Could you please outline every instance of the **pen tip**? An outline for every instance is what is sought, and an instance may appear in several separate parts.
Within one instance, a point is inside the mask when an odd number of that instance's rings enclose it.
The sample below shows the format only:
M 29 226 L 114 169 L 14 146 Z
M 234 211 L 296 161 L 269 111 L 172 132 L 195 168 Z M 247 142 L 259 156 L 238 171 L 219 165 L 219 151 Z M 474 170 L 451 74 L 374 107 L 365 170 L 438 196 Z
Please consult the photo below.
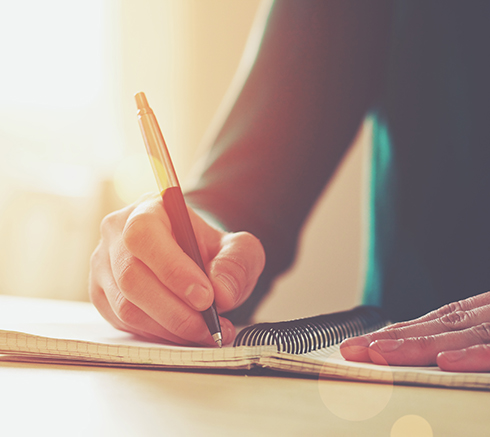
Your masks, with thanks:
M 220 332 L 218 332 L 212 335 L 212 336 L 216 344 L 221 348 L 222 346 L 222 336 Z
M 145 92 L 140 92 L 134 95 L 136 103 L 138 109 L 148 108 L 149 107 L 148 102 L 144 93 Z

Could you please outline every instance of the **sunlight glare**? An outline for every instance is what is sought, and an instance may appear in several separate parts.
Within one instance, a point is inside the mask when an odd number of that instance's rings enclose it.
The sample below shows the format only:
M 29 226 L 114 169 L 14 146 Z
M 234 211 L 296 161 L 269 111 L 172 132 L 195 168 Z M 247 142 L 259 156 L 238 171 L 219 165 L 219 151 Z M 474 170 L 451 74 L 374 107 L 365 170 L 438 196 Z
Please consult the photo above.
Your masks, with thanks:
M 2 70 L 0 74 L 0 95 L 2 95 L 2 106 L 21 106 L 59 108 L 79 107 L 89 104 L 98 94 L 102 85 L 103 52 L 102 48 L 104 2 L 96 0 L 85 0 L 81 2 L 69 2 L 62 0 L 19 0 L 0 3 L 0 52 L 2 56 Z
M 148 157 L 145 153 L 137 153 L 125 157 L 116 168 L 114 175 L 114 185 L 116 192 L 120 199 L 129 204 L 137 200 L 144 194 L 151 191 L 159 192 L 157 186 Z

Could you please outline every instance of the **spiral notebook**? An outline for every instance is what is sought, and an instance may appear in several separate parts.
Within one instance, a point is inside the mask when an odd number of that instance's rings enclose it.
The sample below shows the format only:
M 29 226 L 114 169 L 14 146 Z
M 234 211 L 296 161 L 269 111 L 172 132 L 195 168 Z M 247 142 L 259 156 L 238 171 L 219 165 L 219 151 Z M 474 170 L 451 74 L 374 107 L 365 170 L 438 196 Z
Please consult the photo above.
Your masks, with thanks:
M 257 324 L 245 328 L 238 334 L 234 345 L 221 348 L 182 347 L 168 344 L 146 342 L 113 328 L 101 318 L 90 304 L 82 303 L 6 297 L 0 295 L 0 360 L 65 364 L 163 369 L 228 369 L 240 371 L 263 368 L 292 373 L 317 375 L 321 377 L 376 382 L 490 389 L 490 373 L 462 373 L 442 372 L 436 367 L 396 367 L 344 361 L 339 352 L 339 343 L 344 339 L 380 328 L 387 323 L 378 309 L 371 307 L 359 307 L 348 311 L 283 322 Z

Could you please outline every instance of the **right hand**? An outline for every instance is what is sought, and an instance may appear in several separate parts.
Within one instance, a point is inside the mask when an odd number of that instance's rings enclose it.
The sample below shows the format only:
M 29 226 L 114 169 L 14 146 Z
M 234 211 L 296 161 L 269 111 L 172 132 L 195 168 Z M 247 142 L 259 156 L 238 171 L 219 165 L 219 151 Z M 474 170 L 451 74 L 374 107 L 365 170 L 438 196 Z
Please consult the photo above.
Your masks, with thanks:
M 89 291 L 91 300 L 103 317 L 118 329 L 156 340 L 161 339 L 180 344 L 215 345 L 200 312 L 210 307 L 214 299 L 218 312 L 226 312 L 242 304 L 250 295 L 265 264 L 264 250 L 259 240 L 247 232 L 229 233 L 221 231 L 209 225 L 190 208 L 189 213 L 207 272 L 207 276 L 180 248 L 173 237 L 169 220 L 160 196 L 152 195 L 109 215 L 103 219 L 101 226 L 101 241 L 92 255 Z M 235 330 L 230 320 L 220 317 L 224 345 L 233 342 Z

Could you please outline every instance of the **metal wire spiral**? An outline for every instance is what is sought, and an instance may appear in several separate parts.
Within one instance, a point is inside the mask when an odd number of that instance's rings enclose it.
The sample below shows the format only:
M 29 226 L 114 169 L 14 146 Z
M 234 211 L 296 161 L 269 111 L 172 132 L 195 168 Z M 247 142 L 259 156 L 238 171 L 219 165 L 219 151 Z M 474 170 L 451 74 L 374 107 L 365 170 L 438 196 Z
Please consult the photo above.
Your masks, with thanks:
M 352 310 L 281 322 L 255 324 L 243 329 L 235 339 L 234 346 L 249 346 L 276 345 L 278 351 L 294 354 L 302 354 L 337 344 L 347 338 L 363 334 L 380 328 L 386 325 L 387 321 L 382 314 L 379 308 L 370 306 L 359 306 Z

